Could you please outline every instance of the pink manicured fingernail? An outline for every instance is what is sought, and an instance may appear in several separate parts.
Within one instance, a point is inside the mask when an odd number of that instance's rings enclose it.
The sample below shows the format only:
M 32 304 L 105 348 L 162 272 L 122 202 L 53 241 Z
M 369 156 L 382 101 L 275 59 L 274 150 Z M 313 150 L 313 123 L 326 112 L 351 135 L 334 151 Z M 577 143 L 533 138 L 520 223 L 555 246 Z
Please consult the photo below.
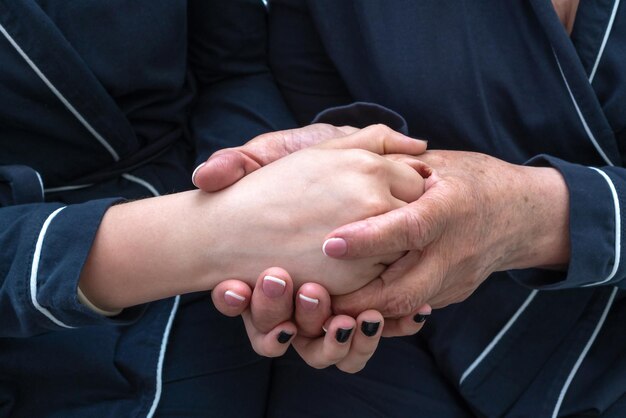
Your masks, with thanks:
M 233 291 L 229 290 L 225 292 L 224 297 L 226 304 L 230 306 L 240 306 L 246 299 L 244 296 L 240 295 Z
M 298 298 L 300 299 L 302 307 L 306 310 L 309 311 L 316 309 L 319 304 L 319 300 L 315 298 L 309 297 L 299 293 Z
M 263 278 L 262 288 L 265 295 L 271 298 L 275 298 L 283 295 L 286 287 L 286 283 L 284 280 L 268 275 Z
M 345 240 L 341 238 L 328 238 L 324 243 L 322 249 L 323 253 L 327 256 L 334 257 L 339 257 L 344 255 L 347 251 L 347 244 Z
M 195 187 L 198 187 L 195 181 L 195 177 L 199 169 L 203 167 L 206 163 L 207 162 L 203 162 L 195 168 L 192 174 L 192 179 L 191 177 L 192 182 Z

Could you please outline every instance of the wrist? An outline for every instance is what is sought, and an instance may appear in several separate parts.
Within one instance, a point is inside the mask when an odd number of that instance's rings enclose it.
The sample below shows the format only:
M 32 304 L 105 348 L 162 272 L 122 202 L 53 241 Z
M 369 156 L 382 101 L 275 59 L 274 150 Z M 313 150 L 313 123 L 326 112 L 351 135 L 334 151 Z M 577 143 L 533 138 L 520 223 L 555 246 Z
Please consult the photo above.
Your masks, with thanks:
M 223 255 L 212 250 L 212 243 L 219 234 L 219 217 L 212 204 L 213 196 L 194 191 L 141 200 L 111 207 L 105 214 L 82 272 L 79 285 L 87 299 L 103 310 L 111 311 L 180 294 L 211 289 L 220 281 L 224 259 Z
M 509 269 L 530 268 L 534 267 L 565 270 L 569 262 L 570 254 L 569 229 L 569 194 L 567 186 L 559 171 L 550 167 L 529 167 L 525 166 L 520 168 L 523 174 L 520 178 L 522 186 L 522 191 L 518 193 L 518 200 L 525 209 L 517 212 L 523 216 L 518 223 L 524 227 L 518 234 L 521 239 L 518 245 L 517 256 Z

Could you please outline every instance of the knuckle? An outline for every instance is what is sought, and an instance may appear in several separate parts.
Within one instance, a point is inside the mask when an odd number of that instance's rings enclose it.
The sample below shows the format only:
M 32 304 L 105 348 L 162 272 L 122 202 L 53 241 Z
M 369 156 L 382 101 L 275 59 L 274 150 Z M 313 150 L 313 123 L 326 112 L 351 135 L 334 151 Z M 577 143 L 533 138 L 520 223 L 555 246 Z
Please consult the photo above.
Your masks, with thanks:
M 406 249 L 419 249 L 419 237 L 423 237 L 425 233 L 429 228 L 429 222 L 427 216 L 419 215 L 414 211 L 406 211 L 401 222 L 403 222 L 404 231 L 403 238 L 405 239 Z
M 410 249 L 422 249 L 422 247 L 432 239 L 432 236 L 438 228 L 441 219 L 436 218 L 432 212 L 425 210 L 418 212 L 414 211 L 406 211 L 406 215 L 404 219 L 406 234 L 407 244 Z
M 253 338 L 252 340 L 251 338 L 251 344 L 254 351 L 259 355 L 265 357 L 271 357 L 270 353 L 268 351 L 264 345 L 259 341 L 258 340 Z
M 380 214 L 388 212 L 391 208 L 390 202 L 388 200 L 376 195 L 369 195 L 364 197 L 365 200 L 363 206 L 367 212 L 368 215 L 371 216 Z M 376 227 L 376 223 L 371 220 L 367 220 L 368 226 L 373 228 Z
M 335 365 L 344 359 L 346 353 L 341 353 L 337 352 L 332 354 L 327 354 L 324 359 L 326 361 L 326 365 Z
M 351 348 L 351 354 L 356 355 L 357 359 L 358 358 L 364 359 L 363 358 L 369 359 L 373 354 L 375 350 L 375 347 L 367 346 L 362 346 L 358 344 L 354 344 Z
M 261 134 L 255 137 L 246 143 L 244 146 L 253 143 L 260 143 L 264 142 L 278 139 L 282 139 L 283 135 L 283 131 L 277 131 L 275 132 L 270 132 Z
M 395 317 L 400 317 L 408 315 L 418 308 L 416 301 L 410 293 L 406 292 L 394 292 L 392 295 L 388 296 L 385 312 L 389 315 Z
M 378 155 L 366 150 L 360 149 L 355 149 L 350 151 L 353 157 L 355 158 L 357 166 L 360 168 L 363 173 L 370 175 L 380 174 L 384 167 L 384 160 Z
M 333 363 L 330 363 L 326 362 L 321 359 L 317 358 L 312 358 L 310 359 L 304 359 L 306 363 L 306 364 L 315 369 L 319 370 L 324 369 L 330 366 Z
M 366 364 L 364 363 L 360 363 L 358 364 L 351 364 L 347 365 L 341 364 L 337 364 L 336 367 L 343 372 L 351 374 L 354 374 L 360 371 L 364 368 Z
M 384 138 L 390 134 L 391 133 L 391 129 L 387 126 L 383 124 L 379 123 L 378 124 L 374 124 L 367 128 L 371 129 L 373 134 L 378 138 Z

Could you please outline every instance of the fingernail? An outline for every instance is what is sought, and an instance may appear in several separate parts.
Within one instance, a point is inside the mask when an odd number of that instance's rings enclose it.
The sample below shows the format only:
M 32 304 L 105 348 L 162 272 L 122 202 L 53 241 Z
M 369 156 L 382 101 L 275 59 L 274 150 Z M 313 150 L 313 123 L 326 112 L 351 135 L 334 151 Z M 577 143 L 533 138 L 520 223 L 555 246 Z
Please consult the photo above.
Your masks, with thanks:
M 291 338 L 292 338 L 293 334 L 283 331 L 282 331 L 278 334 L 277 339 L 277 341 L 282 344 L 288 343 Z
M 418 323 L 422 323 L 427 319 L 430 314 L 422 313 L 417 313 L 413 318 L 414 322 Z
M 227 305 L 232 306 L 240 306 L 242 302 L 243 302 L 247 299 L 245 297 L 240 295 L 233 291 L 229 290 L 227 290 L 224 295 L 224 298 Z
M 309 297 L 301 293 L 297 295 L 301 302 L 301 306 L 306 310 L 308 311 L 312 311 L 316 309 L 319 304 L 319 300 L 318 299 Z
M 286 283 L 284 280 L 268 275 L 263 278 L 262 287 L 264 294 L 271 298 L 275 298 L 283 295 L 286 287 Z
M 373 322 L 363 321 L 361 325 L 361 330 L 363 334 L 369 337 L 375 336 L 380 326 L 380 322 Z
M 192 174 L 192 176 L 191 180 L 194 186 L 197 187 L 198 187 L 195 181 L 195 177 L 199 169 L 203 167 L 206 163 L 207 162 L 203 162 L 195 168 Z
M 336 340 L 340 343 L 345 343 L 349 338 L 352 332 L 353 328 L 348 329 L 338 328 L 336 332 Z
M 327 256 L 334 257 L 339 257 L 344 255 L 347 251 L 347 244 L 345 240 L 341 238 L 328 238 L 324 243 L 322 249 L 323 253 Z

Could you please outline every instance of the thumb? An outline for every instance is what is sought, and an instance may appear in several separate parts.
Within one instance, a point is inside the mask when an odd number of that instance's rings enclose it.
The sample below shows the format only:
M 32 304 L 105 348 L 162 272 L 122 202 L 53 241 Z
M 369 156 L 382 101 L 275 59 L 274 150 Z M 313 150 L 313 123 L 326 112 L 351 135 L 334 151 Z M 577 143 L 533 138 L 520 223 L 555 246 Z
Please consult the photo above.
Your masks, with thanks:
M 216 152 L 204 163 L 198 166 L 192 174 L 192 181 L 195 186 L 206 192 L 213 192 L 226 188 L 257 169 L 299 150 L 319 143 L 327 139 L 347 136 L 359 130 L 350 126 L 337 127 L 326 124 L 314 124 L 305 127 L 262 134 L 249 141 L 244 146 L 224 149 Z
M 348 224 L 337 228 L 327 236 L 322 248 L 325 255 L 335 258 L 361 258 L 421 249 L 430 243 L 439 235 L 445 221 L 445 215 L 436 201 L 429 196 L 427 192 L 412 203 L 384 214 Z
M 214 192 L 230 186 L 245 176 L 261 167 L 259 163 L 236 147 L 219 151 L 212 155 L 206 162 L 199 165 L 194 171 L 192 175 L 192 181 L 195 186 L 206 192 Z

